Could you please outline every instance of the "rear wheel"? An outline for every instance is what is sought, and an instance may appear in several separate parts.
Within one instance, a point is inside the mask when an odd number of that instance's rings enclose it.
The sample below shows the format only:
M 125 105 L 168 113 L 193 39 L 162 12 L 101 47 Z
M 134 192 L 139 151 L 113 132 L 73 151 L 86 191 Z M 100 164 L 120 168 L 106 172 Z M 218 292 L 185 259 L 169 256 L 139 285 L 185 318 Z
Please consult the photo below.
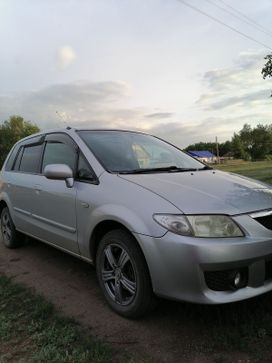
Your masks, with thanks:
M 2 240 L 4 244 L 7 248 L 15 248 L 21 246 L 23 242 L 23 238 L 24 238 L 20 232 L 16 231 L 16 229 L 13 222 L 8 209 L 6 206 L 2 211 L 1 214 L 1 228 Z
M 155 299 L 153 293 L 149 275 L 145 260 L 141 251 L 132 235 L 123 230 L 114 230 L 107 233 L 102 239 L 97 250 L 96 263 L 97 274 L 100 286 L 105 297 L 111 308 L 120 315 L 130 318 L 135 318 L 140 316 L 151 310 L 154 305 Z

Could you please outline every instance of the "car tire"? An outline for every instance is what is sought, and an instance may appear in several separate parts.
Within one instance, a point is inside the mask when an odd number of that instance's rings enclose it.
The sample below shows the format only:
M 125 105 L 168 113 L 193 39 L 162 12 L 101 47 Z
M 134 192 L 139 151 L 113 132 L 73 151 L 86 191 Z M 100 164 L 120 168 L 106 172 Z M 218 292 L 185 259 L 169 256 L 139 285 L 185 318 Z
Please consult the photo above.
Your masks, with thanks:
M 12 220 L 11 216 L 7 207 L 2 208 L 1 217 L 1 232 L 3 244 L 8 248 L 12 249 L 15 248 L 20 247 L 23 243 L 24 238 L 22 234 L 16 230 L 15 226 Z
M 133 236 L 125 230 L 120 229 L 111 231 L 105 234 L 98 247 L 96 257 L 96 268 L 98 280 L 104 296 L 107 302 L 114 311 L 120 315 L 127 318 L 137 318 L 145 314 L 153 308 L 156 303 L 156 299 L 153 293 L 149 272 L 142 252 Z

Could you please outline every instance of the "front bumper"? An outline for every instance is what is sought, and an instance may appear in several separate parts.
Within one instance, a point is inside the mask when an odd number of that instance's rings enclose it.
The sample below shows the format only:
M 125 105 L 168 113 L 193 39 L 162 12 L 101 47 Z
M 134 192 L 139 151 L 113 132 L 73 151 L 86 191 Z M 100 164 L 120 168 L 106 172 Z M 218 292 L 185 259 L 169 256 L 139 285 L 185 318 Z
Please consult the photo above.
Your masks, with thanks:
M 172 299 L 207 304 L 219 304 L 237 301 L 253 297 L 266 292 L 272 290 L 272 274 L 270 270 L 272 265 L 272 231 L 265 228 L 247 216 L 240 216 L 235 218 L 236 222 L 245 228 L 247 232 L 246 237 L 215 239 L 184 237 L 168 232 L 160 239 L 142 235 L 135 235 L 141 246 L 147 261 L 155 294 Z M 205 273 L 213 271 L 240 270 L 247 270 L 247 279 L 246 286 L 235 290 L 231 289 L 224 291 L 215 291 L 208 287 Z

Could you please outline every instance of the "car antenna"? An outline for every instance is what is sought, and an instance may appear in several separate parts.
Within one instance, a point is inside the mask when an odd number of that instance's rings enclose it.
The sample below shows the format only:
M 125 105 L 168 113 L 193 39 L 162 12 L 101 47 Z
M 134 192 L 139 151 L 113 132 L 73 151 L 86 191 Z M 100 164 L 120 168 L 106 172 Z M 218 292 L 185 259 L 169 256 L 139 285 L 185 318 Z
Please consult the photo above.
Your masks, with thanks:
M 58 110 L 56 110 L 56 113 L 62 123 L 67 127 L 67 124 L 65 120 L 64 121 L 64 116 L 61 112 L 60 114 Z

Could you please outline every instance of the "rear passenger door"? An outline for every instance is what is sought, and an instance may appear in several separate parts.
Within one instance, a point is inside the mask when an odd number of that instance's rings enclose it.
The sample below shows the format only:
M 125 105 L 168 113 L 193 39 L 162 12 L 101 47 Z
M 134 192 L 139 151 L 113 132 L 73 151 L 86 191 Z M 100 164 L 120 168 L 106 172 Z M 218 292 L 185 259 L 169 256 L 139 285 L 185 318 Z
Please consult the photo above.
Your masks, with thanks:
M 43 137 L 36 137 L 28 140 L 20 146 L 13 166 L 6 172 L 8 192 L 13 209 L 12 213 L 14 220 L 17 229 L 27 233 L 32 234 L 32 212 L 34 204 L 33 195 L 33 187 L 40 177 L 40 163 L 42 155 L 43 145 Z
M 68 135 L 57 133 L 55 134 L 48 134 L 45 138 L 45 145 L 41 165 L 41 174 L 35 182 L 33 197 L 32 214 L 33 212 L 33 231 L 36 236 L 48 242 L 74 253 L 79 253 L 77 239 L 76 206 L 76 188 L 68 188 L 64 180 L 49 180 L 43 174 L 44 167 L 50 164 L 66 164 L 72 169 L 75 176 L 78 154 L 77 147 L 72 139 Z

